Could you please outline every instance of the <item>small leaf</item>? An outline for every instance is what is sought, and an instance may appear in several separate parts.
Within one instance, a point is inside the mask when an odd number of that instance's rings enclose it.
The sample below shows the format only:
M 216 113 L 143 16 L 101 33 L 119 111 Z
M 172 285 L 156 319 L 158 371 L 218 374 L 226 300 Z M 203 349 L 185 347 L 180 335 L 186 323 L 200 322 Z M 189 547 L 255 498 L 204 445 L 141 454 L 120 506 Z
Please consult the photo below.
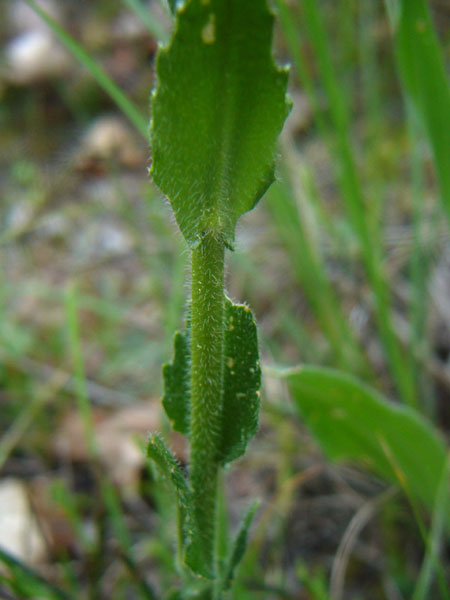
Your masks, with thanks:
M 258 426 L 259 396 L 261 373 L 259 360 L 256 323 L 250 309 L 244 305 L 235 305 L 226 297 L 225 302 L 225 324 L 223 402 L 222 433 L 218 451 L 218 458 L 221 464 L 229 463 L 244 454 L 249 440 L 255 435 Z M 185 333 L 176 332 L 174 339 L 174 358 L 172 363 L 163 366 L 164 388 L 163 405 L 174 430 L 189 436 L 190 404 L 190 342 L 189 322 Z
M 225 590 L 229 589 L 233 580 L 235 571 L 242 559 L 246 550 L 248 533 L 255 514 L 260 505 L 260 501 L 255 501 L 250 507 L 241 524 L 238 533 L 234 542 L 225 576 L 223 589 Z
M 225 304 L 224 384 L 222 428 L 222 436 L 219 451 L 219 459 L 222 464 L 228 463 L 244 454 L 249 440 L 255 435 L 258 425 L 258 415 L 260 400 L 259 390 L 261 378 L 261 372 L 259 360 L 256 323 L 250 309 L 244 305 L 235 305 L 226 297 Z
M 388 481 L 397 483 L 414 498 L 423 502 L 429 509 L 433 508 L 446 459 L 446 451 L 444 443 L 430 424 L 411 408 L 389 402 L 376 391 L 349 375 L 325 368 L 301 367 L 285 371 L 283 375 L 286 379 L 299 411 L 327 454 L 333 459 L 348 459 L 357 461 Z M 450 515 L 447 510 L 447 520 Z
M 211 578 L 211 574 L 205 568 L 206 561 L 204 560 L 201 536 L 193 516 L 194 512 L 192 506 L 192 493 L 176 460 L 165 445 L 161 437 L 155 433 L 150 436 L 147 448 L 147 456 L 153 460 L 157 465 L 165 478 L 171 483 L 176 496 L 177 506 L 179 513 L 179 521 L 180 535 L 184 552 L 185 563 L 190 567 L 192 571 L 206 578 Z
M 156 464 L 166 480 L 170 482 L 175 493 L 177 506 L 180 516 L 180 521 L 182 529 L 181 533 L 184 545 L 186 538 L 186 530 L 189 526 L 191 507 L 191 493 L 184 476 L 175 458 L 166 447 L 164 442 L 160 436 L 156 434 L 151 434 L 147 447 L 147 456 L 153 460 Z
M 190 389 L 190 363 L 189 330 L 184 333 L 176 332 L 174 338 L 174 357 L 172 363 L 163 365 L 164 393 L 162 402 L 166 413 L 175 431 L 188 435 L 189 429 Z
M 286 100 L 287 70 L 276 68 L 271 52 L 273 16 L 269 11 L 265 0 L 188 0 L 176 10 L 176 23 L 170 45 L 159 50 L 157 60 L 158 86 L 153 96 L 151 133 L 153 158 L 151 173 L 156 184 L 169 198 L 179 227 L 191 248 L 197 246 L 206 232 L 213 232 L 230 247 L 233 243 L 235 224 L 240 215 L 252 209 L 274 179 L 274 159 L 277 138 L 290 107 Z

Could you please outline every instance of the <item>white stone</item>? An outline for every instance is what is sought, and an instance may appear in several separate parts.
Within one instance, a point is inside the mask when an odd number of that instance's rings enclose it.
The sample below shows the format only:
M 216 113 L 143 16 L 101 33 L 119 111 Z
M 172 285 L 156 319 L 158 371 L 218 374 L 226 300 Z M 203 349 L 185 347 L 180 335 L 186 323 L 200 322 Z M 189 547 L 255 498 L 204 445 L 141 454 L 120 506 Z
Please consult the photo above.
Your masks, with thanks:
M 9 21 L 9 31 L 15 33 L 33 30 L 48 30 L 49 28 L 39 15 L 33 11 L 31 7 L 26 4 L 23 0 L 14 0 L 9 3 L 9 9 L 8 13 Z M 63 21 L 62 4 L 54 0 L 36 0 L 36 4 L 49 15 L 59 22 Z
M 7 46 L 5 52 L 5 60 L 7 68 L 7 79 L 16 83 L 26 84 L 64 74 L 70 66 L 71 62 L 65 50 L 49 31 L 37 29 L 24 32 L 13 39 Z
M 0 539 L 2 547 L 17 558 L 29 564 L 36 564 L 45 557 L 45 541 L 33 515 L 28 500 L 26 486 L 21 482 L 11 477 L 0 481 Z

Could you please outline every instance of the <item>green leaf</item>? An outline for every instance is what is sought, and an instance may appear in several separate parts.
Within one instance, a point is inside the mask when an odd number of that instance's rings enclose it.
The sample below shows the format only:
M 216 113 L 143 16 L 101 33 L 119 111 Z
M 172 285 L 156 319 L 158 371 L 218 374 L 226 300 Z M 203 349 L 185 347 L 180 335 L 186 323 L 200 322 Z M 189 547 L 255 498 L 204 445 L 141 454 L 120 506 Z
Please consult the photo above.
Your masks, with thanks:
M 218 449 L 218 460 L 223 466 L 244 454 L 248 443 L 257 431 L 260 394 L 261 371 L 259 359 L 256 322 L 248 306 L 233 304 L 231 300 L 225 297 L 225 322 L 224 363 L 222 434 Z M 185 333 L 177 332 L 174 337 L 174 357 L 172 363 L 163 366 L 164 387 L 163 406 L 174 430 L 189 436 L 190 404 L 190 339 L 188 326 Z
M 235 224 L 240 215 L 252 209 L 274 179 L 274 158 L 277 138 L 290 107 L 286 100 L 287 70 L 275 67 L 271 51 L 273 16 L 269 11 L 265 0 L 189 0 L 177 8 L 175 27 L 170 46 L 160 49 L 157 59 L 158 85 L 152 101 L 153 116 L 151 130 L 153 159 L 151 173 L 155 182 L 170 201 L 180 228 L 190 247 L 198 245 L 206 232 L 212 232 L 231 248 L 234 238 Z
M 189 518 L 191 503 L 191 493 L 182 471 L 173 455 L 170 453 L 161 437 L 157 434 L 151 434 L 147 447 L 147 456 L 155 462 L 165 479 L 170 482 L 176 495 L 177 506 L 180 512 L 181 521 L 183 528 L 182 534 L 184 539 L 186 524 Z
M 175 431 L 188 435 L 189 429 L 190 389 L 190 354 L 188 329 L 185 334 L 176 331 L 174 338 L 174 358 L 172 363 L 163 365 L 164 393 L 162 402 L 166 413 Z
M 235 571 L 242 559 L 246 550 L 248 533 L 255 514 L 260 505 L 260 501 L 254 501 L 250 507 L 241 524 L 230 555 L 223 588 L 225 590 L 229 589 L 233 580 Z
M 401 0 L 399 13 L 393 22 L 400 73 L 407 93 L 421 121 L 424 125 L 432 148 L 436 170 L 440 185 L 442 198 L 448 214 L 450 215 L 450 128 L 448 123 L 450 112 L 450 89 L 442 56 L 426 0 Z
M 247 443 L 256 433 L 258 426 L 258 420 L 261 374 L 259 359 L 256 324 L 252 313 L 248 306 L 234 304 L 227 297 L 225 304 L 224 388 L 223 399 L 222 433 L 221 444 L 219 450 L 219 459 L 222 464 L 229 463 L 245 453 Z
M 431 425 L 412 409 L 389 402 L 377 392 L 350 375 L 324 368 L 302 367 L 283 372 L 299 411 L 329 457 L 333 459 L 348 459 L 358 461 L 388 481 L 398 483 L 408 495 L 424 503 L 429 509 L 433 508 L 446 460 L 446 446 Z M 447 523 L 450 514 L 447 509 Z
M 154 461 L 162 473 L 166 480 L 170 482 L 175 493 L 179 517 L 179 531 L 182 547 L 186 564 L 196 573 L 205 577 L 210 578 L 212 574 L 205 570 L 205 564 L 201 539 L 201 532 L 199 532 L 193 516 L 192 501 L 192 493 L 176 460 L 165 445 L 161 437 L 155 433 L 150 436 L 147 448 L 147 456 Z

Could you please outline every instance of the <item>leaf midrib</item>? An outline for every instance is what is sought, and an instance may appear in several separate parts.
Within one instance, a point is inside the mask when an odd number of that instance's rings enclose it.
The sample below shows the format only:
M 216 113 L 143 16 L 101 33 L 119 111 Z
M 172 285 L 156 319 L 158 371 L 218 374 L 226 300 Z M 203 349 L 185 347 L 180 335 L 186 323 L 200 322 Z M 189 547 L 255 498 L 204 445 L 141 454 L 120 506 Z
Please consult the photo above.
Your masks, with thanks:
M 214 218 L 218 220 L 212 227 L 220 232 L 226 228 L 226 224 L 222 222 L 225 214 L 230 214 L 231 204 L 229 200 L 232 194 L 232 185 L 231 181 L 233 140 L 236 128 L 236 105 L 238 98 L 236 86 L 231 67 L 238 57 L 238 48 L 235 42 L 234 29 L 235 9 L 233 0 L 228 5 L 228 10 L 223 14 L 227 21 L 223 28 L 221 35 L 229 37 L 230 41 L 228 53 L 224 43 L 221 47 L 219 59 L 223 66 L 222 73 L 216 93 L 216 97 L 220 97 L 221 90 L 225 91 L 225 99 L 224 103 L 216 102 L 216 123 L 220 124 L 218 130 L 218 137 L 220 141 L 218 147 L 218 159 L 211 162 L 217 166 L 211 170 L 218 176 L 212 178 L 213 182 L 217 180 L 216 189 L 212 189 L 213 203 L 216 207 Z

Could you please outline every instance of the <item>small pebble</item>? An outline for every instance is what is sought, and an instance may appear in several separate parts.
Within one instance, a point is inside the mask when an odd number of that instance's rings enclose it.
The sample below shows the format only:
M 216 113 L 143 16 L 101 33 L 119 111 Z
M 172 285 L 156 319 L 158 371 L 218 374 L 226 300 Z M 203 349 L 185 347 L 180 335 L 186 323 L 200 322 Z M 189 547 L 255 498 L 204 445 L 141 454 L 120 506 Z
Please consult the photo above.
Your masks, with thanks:
M 11 477 L 0 481 L 0 538 L 2 547 L 17 558 L 29 564 L 35 564 L 43 560 L 45 553 L 45 541 L 33 515 L 30 506 L 25 485 L 21 482 Z
M 121 118 L 114 116 L 105 116 L 97 119 L 86 132 L 82 139 L 79 152 L 78 162 L 80 166 L 93 159 L 101 160 L 116 159 L 119 163 L 132 168 L 145 163 L 146 158 L 142 151 L 137 145 L 135 137 L 128 126 Z
M 7 46 L 5 52 L 5 60 L 7 68 L 6 78 L 14 83 L 24 85 L 63 75 L 67 71 L 71 64 L 70 58 L 57 40 L 53 37 L 52 33 L 44 30 L 31 30 L 16 36 Z
M 9 10 L 7 16 L 8 28 L 9 34 L 16 34 L 28 31 L 49 31 L 49 26 L 42 20 L 40 16 L 31 9 L 25 2 L 18 0 L 14 0 L 8 3 Z M 36 0 L 36 4 L 49 15 L 59 22 L 63 22 L 64 18 L 63 11 L 63 3 L 55 0 Z

